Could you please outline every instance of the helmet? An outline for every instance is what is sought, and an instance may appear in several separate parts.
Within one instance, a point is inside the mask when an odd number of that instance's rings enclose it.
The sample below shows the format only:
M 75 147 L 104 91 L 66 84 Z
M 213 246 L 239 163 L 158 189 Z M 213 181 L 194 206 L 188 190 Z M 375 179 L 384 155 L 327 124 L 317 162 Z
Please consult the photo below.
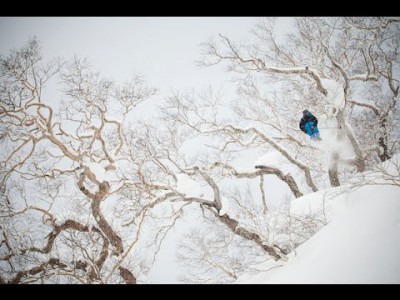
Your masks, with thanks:
M 304 110 L 303 113 L 303 115 L 305 115 L 309 113 L 309 111 L 308 110 Z

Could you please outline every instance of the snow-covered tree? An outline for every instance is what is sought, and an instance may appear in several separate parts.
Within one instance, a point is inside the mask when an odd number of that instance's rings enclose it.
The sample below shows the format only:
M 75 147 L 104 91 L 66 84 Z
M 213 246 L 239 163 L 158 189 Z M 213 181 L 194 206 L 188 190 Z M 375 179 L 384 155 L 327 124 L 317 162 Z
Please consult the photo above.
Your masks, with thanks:
M 57 60 L 46 63 L 42 58 L 38 41 L 34 38 L 24 47 L 0 58 L 0 190 L 0 283 L 60 282 L 77 283 L 134 283 L 145 279 L 146 273 L 155 261 L 167 235 L 184 216 L 190 216 L 191 229 L 179 241 L 178 259 L 189 270 L 183 280 L 187 282 L 227 282 L 235 280 L 244 272 L 258 272 L 254 265 L 269 260 L 287 260 L 287 255 L 327 223 L 324 206 L 299 214 L 288 204 L 307 193 L 341 185 L 349 178 L 376 181 L 376 169 L 385 177 L 385 184 L 398 185 L 399 165 L 396 160 L 388 172 L 386 165 L 399 147 L 399 33 L 400 18 L 296 18 L 293 29 L 285 38 L 276 37 L 273 18 L 264 19 L 253 31 L 252 41 L 238 43 L 222 35 L 203 44 L 203 58 L 199 63 L 204 66 L 223 64 L 236 75 L 237 97 L 229 102 L 212 88 L 202 93 L 173 92 L 160 107 L 159 119 L 137 122 L 131 113 L 138 104 L 152 96 L 156 90 L 147 86 L 140 76 L 121 86 L 93 72 L 87 60 L 76 58 L 68 62 Z M 318 117 L 323 141 L 314 143 L 298 129 L 303 109 L 309 109 Z M 62 86 L 62 101 L 53 101 L 43 92 L 47 82 L 56 78 Z M 276 208 L 272 197 L 284 197 L 287 205 Z M 282 185 L 279 196 L 270 192 L 277 182 Z
M 217 40 L 211 40 L 203 44 L 205 57 L 199 64 L 207 66 L 225 63 L 236 75 L 238 97 L 230 105 L 212 90 L 201 93 L 173 93 L 161 110 L 165 130 L 156 130 L 148 124 L 148 133 L 141 138 L 148 143 L 147 161 L 159 178 L 157 184 L 166 190 L 151 203 L 151 207 L 167 202 L 191 204 L 201 209 L 204 218 L 220 224 L 218 232 L 208 234 L 197 231 L 182 242 L 181 262 L 199 268 L 184 279 L 193 282 L 208 282 L 210 276 L 219 276 L 228 282 L 245 268 L 231 263 L 240 255 L 237 246 L 226 244 L 225 258 L 220 257 L 221 248 L 215 249 L 215 240 L 228 240 L 229 232 L 264 251 L 264 257 L 280 260 L 324 225 L 324 208 L 316 214 L 297 219 L 284 211 L 278 215 L 269 211 L 269 199 L 275 196 L 268 193 L 268 178 L 273 175 L 284 183 L 289 193 L 289 200 L 300 197 L 308 192 L 339 185 L 350 176 L 373 169 L 376 160 L 385 161 L 394 153 L 398 139 L 398 75 L 395 71 L 399 61 L 398 42 L 399 20 L 391 18 L 296 18 L 294 30 L 283 40 L 276 39 L 274 33 L 274 19 L 266 19 L 254 30 L 255 38 L 253 43 L 238 44 L 221 34 Z M 324 141 L 320 144 L 313 142 L 299 130 L 299 121 L 304 108 L 310 109 L 319 119 Z M 243 154 L 255 150 L 262 150 L 267 154 L 253 164 L 246 167 L 235 165 Z M 375 124 L 367 135 L 355 128 L 361 124 Z M 237 197 L 243 193 L 243 184 L 251 185 L 249 197 Z M 189 181 L 200 185 L 194 189 L 179 189 Z M 232 186 L 238 189 L 235 197 Z M 236 252 L 227 250 L 236 246 Z M 192 247 L 194 242 L 200 247 Z
M 92 71 L 87 61 L 76 57 L 70 62 L 55 60 L 48 62 L 42 57 L 39 41 L 34 37 L 22 48 L 11 51 L 9 55 L 0 59 L 0 131 L 1 135 L 0 180 L 1 197 L 0 206 L 0 230 L 1 234 L 0 255 L 0 279 L 2 283 L 28 283 L 32 282 L 57 283 L 94 283 L 135 283 L 148 267 L 136 246 L 143 226 L 145 211 L 132 222 L 132 214 L 140 208 L 140 200 L 146 192 L 140 182 L 140 175 L 137 171 L 135 148 L 129 130 L 133 125 L 126 122 L 127 117 L 133 108 L 153 95 L 156 89 L 147 87 L 142 78 L 138 77 L 120 86 Z M 58 77 L 63 92 L 62 101 L 49 98 L 43 93 L 49 80 L 54 80 Z
M 398 106 L 399 74 L 399 41 L 400 19 L 375 17 L 357 18 L 307 18 L 295 18 L 294 29 L 283 38 L 277 38 L 274 30 L 275 18 L 269 18 L 262 21 L 253 31 L 255 39 L 247 43 L 237 43 L 220 34 L 218 39 L 209 41 L 203 44 L 203 53 L 205 57 L 200 63 L 207 66 L 223 63 L 228 65 L 229 70 L 238 74 L 238 86 L 239 98 L 235 106 L 238 118 L 234 126 L 220 126 L 219 132 L 231 139 L 233 134 L 242 141 L 255 133 L 253 145 L 264 143 L 279 151 L 289 160 L 304 172 L 308 185 L 314 190 L 318 190 L 309 175 L 310 169 L 316 166 L 312 164 L 303 165 L 297 157 L 316 157 L 315 147 L 306 143 L 304 137 L 299 131 L 298 125 L 302 110 L 307 108 L 320 118 L 320 127 L 334 130 L 335 136 L 329 135 L 322 138 L 334 140 L 330 145 L 330 157 L 329 177 L 332 186 L 340 185 L 338 163 L 354 165 L 359 172 L 363 172 L 375 152 L 382 162 L 391 157 L 398 139 L 399 125 L 397 114 Z M 350 147 L 351 153 L 343 153 L 340 147 L 346 146 Z M 247 120 L 246 130 L 238 125 Z

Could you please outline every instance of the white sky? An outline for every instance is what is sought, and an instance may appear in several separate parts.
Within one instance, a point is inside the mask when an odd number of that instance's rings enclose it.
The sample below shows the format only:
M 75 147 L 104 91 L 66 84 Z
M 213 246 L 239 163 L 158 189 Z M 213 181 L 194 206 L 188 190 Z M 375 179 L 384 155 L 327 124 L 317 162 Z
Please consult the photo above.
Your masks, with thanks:
M 159 94 L 151 100 L 152 104 L 146 107 L 143 112 L 152 113 L 155 104 L 161 103 L 169 93 L 171 88 L 184 92 L 192 88 L 199 90 L 212 85 L 218 89 L 222 87 L 223 97 L 233 97 L 233 86 L 228 83 L 233 74 L 227 73 L 221 65 L 208 68 L 200 68 L 195 65 L 195 61 L 201 59 L 200 48 L 200 43 L 207 41 L 211 37 L 221 33 L 236 41 L 241 41 L 249 38 L 249 32 L 256 24 L 259 18 L 255 17 L 0 17 L 0 55 L 7 55 L 10 49 L 20 47 L 26 43 L 30 37 L 36 36 L 43 44 L 44 59 L 50 59 L 54 57 L 72 58 L 75 54 L 80 57 L 87 57 L 95 70 L 99 71 L 101 75 L 121 83 L 131 78 L 134 74 L 141 73 L 150 85 L 159 89 Z M 158 264 L 153 271 L 152 281 L 162 283 L 177 282 L 177 273 L 174 269 L 174 259 L 171 254 L 168 259 L 164 256 L 162 265 Z M 279 18 L 279 34 L 290 26 L 290 18 Z M 46 93 L 50 99 L 58 99 L 58 93 L 53 90 Z M 172 252 L 169 248 L 163 252 Z
M 211 36 L 223 33 L 236 39 L 245 37 L 251 27 L 257 22 L 257 18 L 248 17 L 126 17 L 4 17 L 0 19 L 0 53 L 5 54 L 11 47 L 18 47 L 35 35 L 43 42 L 45 57 L 60 56 L 66 58 L 70 58 L 75 54 L 81 57 L 88 57 L 94 68 L 98 70 L 104 75 L 118 81 L 126 80 L 135 73 L 143 72 L 150 83 L 161 89 L 161 92 L 167 91 L 169 87 L 180 88 L 187 88 L 215 82 L 221 82 L 221 77 L 216 68 L 201 69 L 195 66 L 194 61 L 200 58 L 200 43 L 205 41 Z
M 101 72 L 101 74 L 114 80 L 122 82 L 129 79 L 133 74 L 142 73 L 149 83 L 160 90 L 160 96 L 168 93 L 171 87 L 181 90 L 185 90 L 195 87 L 200 89 L 210 84 L 220 86 L 228 81 L 232 74 L 225 72 L 221 66 L 206 68 L 200 68 L 195 65 L 195 61 L 201 58 L 199 45 L 212 36 L 216 36 L 220 33 L 228 36 L 234 40 L 243 40 L 249 37 L 249 31 L 257 22 L 259 18 L 255 17 L 0 17 L 0 54 L 5 55 L 12 48 L 18 48 L 35 35 L 43 42 L 43 49 L 45 58 L 50 58 L 58 56 L 70 59 L 75 54 L 81 57 L 87 57 L 95 69 Z M 280 18 L 282 27 L 287 27 L 289 18 Z

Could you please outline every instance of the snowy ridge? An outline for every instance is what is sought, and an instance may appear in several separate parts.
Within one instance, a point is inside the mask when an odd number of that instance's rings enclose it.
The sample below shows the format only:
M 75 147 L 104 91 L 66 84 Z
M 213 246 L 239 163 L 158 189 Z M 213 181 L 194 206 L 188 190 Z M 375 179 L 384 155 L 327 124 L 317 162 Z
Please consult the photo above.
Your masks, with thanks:
M 281 267 L 254 275 L 243 275 L 235 283 L 359 283 L 400 283 L 400 188 L 396 186 L 364 186 L 356 190 L 346 191 L 344 187 L 322 191 L 301 197 L 292 202 L 291 213 L 300 215 L 319 208 L 325 196 L 330 193 L 331 197 L 325 197 L 328 224 L 289 255 L 289 261 L 285 263 L 281 262 L 268 262 L 262 267 L 266 270 L 277 265 Z

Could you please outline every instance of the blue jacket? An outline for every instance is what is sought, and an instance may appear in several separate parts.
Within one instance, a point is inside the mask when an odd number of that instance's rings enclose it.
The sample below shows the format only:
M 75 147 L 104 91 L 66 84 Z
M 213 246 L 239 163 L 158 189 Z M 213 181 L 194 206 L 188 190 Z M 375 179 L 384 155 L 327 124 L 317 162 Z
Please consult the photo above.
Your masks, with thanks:
M 304 114 L 301 120 L 299 126 L 302 131 L 306 133 L 307 133 L 306 129 L 305 128 L 305 124 L 309 122 L 313 122 L 314 123 L 313 126 L 317 126 L 318 122 L 317 118 L 309 112 L 305 115 Z

